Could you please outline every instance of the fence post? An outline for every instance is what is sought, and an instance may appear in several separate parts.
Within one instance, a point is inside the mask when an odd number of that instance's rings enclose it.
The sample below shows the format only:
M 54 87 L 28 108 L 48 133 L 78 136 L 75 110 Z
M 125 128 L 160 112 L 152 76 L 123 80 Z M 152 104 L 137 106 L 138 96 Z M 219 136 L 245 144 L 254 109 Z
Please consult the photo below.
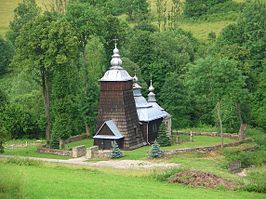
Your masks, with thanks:
M 190 131 L 190 142 L 193 142 L 193 133 L 194 132 Z

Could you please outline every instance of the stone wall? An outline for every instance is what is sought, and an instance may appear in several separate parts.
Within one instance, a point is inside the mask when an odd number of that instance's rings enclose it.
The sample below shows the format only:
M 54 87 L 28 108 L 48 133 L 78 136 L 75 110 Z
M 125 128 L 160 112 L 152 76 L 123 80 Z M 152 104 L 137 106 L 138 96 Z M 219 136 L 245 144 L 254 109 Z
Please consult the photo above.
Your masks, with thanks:
M 99 147 L 97 146 L 93 146 L 89 148 L 87 148 L 86 158 L 87 157 L 88 159 L 97 158 L 110 158 L 111 156 L 111 151 L 109 150 L 99 150 Z
M 190 152 L 196 151 L 207 152 L 213 151 L 217 150 L 221 148 L 221 145 L 219 144 L 217 145 L 210 146 L 206 146 L 191 148 L 183 148 L 171 150 L 164 150 L 164 155 L 169 156 L 179 153 Z M 241 141 L 232 142 L 230 143 L 226 143 L 222 146 L 227 147 L 237 146 L 243 143 L 251 142 L 253 140 L 249 138 L 246 139 Z
M 220 137 L 220 134 L 216 132 L 192 132 L 193 136 L 205 136 L 216 137 Z M 239 136 L 236 132 L 235 134 L 223 133 L 223 137 L 227 138 L 238 139 L 239 139 Z M 189 132 L 183 131 L 177 131 L 173 133 L 177 135 L 182 134 L 186 134 L 190 135 L 192 133 L 188 131 Z
M 39 153 L 43 153 L 52 154 L 63 156 L 67 156 L 71 157 L 72 155 L 72 151 L 64 150 L 53 149 L 42 147 L 43 148 L 39 148 L 38 151 Z
M 81 146 L 74 147 L 72 150 L 72 158 L 76 158 L 81 157 L 86 155 L 86 149 L 85 145 L 81 145 Z

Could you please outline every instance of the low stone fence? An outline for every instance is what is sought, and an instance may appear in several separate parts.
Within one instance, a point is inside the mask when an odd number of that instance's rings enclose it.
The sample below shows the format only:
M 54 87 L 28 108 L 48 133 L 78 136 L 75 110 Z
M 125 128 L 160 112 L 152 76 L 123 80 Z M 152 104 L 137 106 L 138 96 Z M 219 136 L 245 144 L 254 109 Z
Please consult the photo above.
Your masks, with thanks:
M 40 153 L 53 154 L 63 156 L 67 156 L 71 157 L 72 155 L 72 151 L 65 150 L 53 149 L 48 148 L 44 147 L 42 147 L 38 149 L 39 154 Z
M 86 155 L 86 147 L 83 145 L 75 147 L 71 150 L 67 150 L 53 149 L 48 148 L 44 147 L 39 148 L 38 151 L 40 153 L 52 154 L 62 156 L 68 156 L 74 158 L 81 157 Z
M 97 158 L 110 158 L 111 156 L 111 151 L 109 150 L 99 150 L 99 147 L 97 146 L 93 146 L 89 148 L 87 148 L 86 158 L 87 157 L 88 159 Z
M 208 152 L 217 150 L 221 148 L 221 144 L 217 144 L 217 145 L 210 146 L 206 146 L 191 148 L 183 148 L 171 150 L 164 150 L 164 155 L 169 156 L 179 153 L 191 152 L 195 151 Z M 250 138 L 248 138 L 241 141 L 239 141 L 228 143 L 224 143 L 223 147 L 228 147 L 237 146 L 243 143 L 251 142 L 253 140 Z
M 218 137 L 220 136 L 220 133 L 216 132 L 195 132 L 189 131 L 191 132 L 185 131 L 176 131 L 175 134 L 177 135 L 181 134 L 185 134 L 190 135 L 192 132 L 193 136 L 203 136 Z M 233 134 L 227 133 L 223 133 L 223 137 L 227 138 L 238 139 L 239 139 L 239 135 L 237 133 Z
M 86 155 L 86 149 L 85 145 L 81 145 L 81 146 L 74 147 L 72 150 L 72 157 L 75 158 L 81 157 Z

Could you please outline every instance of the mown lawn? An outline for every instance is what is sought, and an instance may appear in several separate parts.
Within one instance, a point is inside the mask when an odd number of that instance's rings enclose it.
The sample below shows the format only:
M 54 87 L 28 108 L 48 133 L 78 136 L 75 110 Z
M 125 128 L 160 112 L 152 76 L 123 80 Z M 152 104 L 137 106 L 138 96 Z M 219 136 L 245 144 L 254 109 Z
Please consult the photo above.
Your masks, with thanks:
M 37 157 L 44 158 L 61 159 L 69 159 L 69 157 L 67 156 L 62 156 L 51 154 L 37 153 L 39 152 L 37 150 L 38 146 L 30 146 L 28 147 L 22 147 L 11 149 L 10 148 L 6 149 L 5 150 L 4 155 L 13 155 L 20 156 Z
M 20 166 L 12 164 L 3 163 L 3 161 L 0 161 L 0 176 L 2 177 L 0 180 L 0 198 L 19 198 L 34 199 L 38 198 L 69 199 L 73 198 L 77 199 L 82 198 L 92 198 L 112 199 L 125 198 L 129 199 L 144 198 L 150 199 L 158 198 L 176 198 L 180 199 L 184 198 L 189 199 L 213 199 L 226 198 L 235 199 L 239 198 L 256 199 L 265 198 L 265 195 L 261 194 L 238 191 L 215 190 L 200 188 L 192 188 L 179 185 L 170 184 L 157 181 L 153 178 L 141 175 L 137 175 L 136 172 L 129 171 L 109 170 L 108 171 L 69 166 L 47 164 L 39 166 Z
M 181 148 L 187 148 L 203 146 L 209 146 L 217 144 L 219 144 L 221 141 L 220 137 L 216 137 L 200 136 L 194 136 L 194 141 L 192 142 L 184 142 L 180 144 L 174 145 L 167 147 L 161 147 L 162 150 L 174 149 Z M 147 158 L 148 151 L 151 149 L 151 146 L 146 146 L 130 151 L 124 151 L 124 155 L 126 155 L 121 159 L 131 159 L 133 160 L 138 159 L 142 159 Z M 228 138 L 224 138 L 224 142 L 226 143 L 234 141 L 233 140 Z
M 85 145 L 87 147 L 89 147 L 93 146 L 93 139 L 85 139 L 78 141 L 67 144 L 65 146 L 66 149 L 71 149 L 76 146 Z

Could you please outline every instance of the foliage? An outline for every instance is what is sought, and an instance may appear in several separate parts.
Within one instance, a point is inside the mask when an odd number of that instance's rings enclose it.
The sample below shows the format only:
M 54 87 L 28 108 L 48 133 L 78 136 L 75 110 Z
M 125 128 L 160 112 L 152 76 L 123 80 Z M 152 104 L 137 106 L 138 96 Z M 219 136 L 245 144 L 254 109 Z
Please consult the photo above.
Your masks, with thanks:
M 254 119 L 254 123 L 265 130 L 266 130 L 266 117 L 265 113 L 266 109 L 266 91 L 265 93 L 266 87 L 266 67 L 264 67 L 264 69 L 259 75 L 258 80 L 259 82 L 257 86 L 257 89 L 254 94 L 252 111 Z
M 168 146 L 172 145 L 171 144 L 170 139 L 167 134 L 167 132 L 166 125 L 162 122 L 159 128 L 158 132 L 157 139 L 156 139 L 159 145 L 163 147 Z
M 243 190 L 245 190 L 251 192 L 266 193 L 266 183 L 265 181 L 266 177 L 266 173 L 265 166 L 260 167 L 256 168 L 255 168 L 248 172 L 248 174 L 247 178 L 250 182 L 244 185 Z
M 4 40 L 0 35 L 0 75 L 3 74 L 8 71 L 8 67 L 11 62 L 14 52 L 14 50 L 12 45 L 8 40 Z
M 260 129 L 252 128 L 247 129 L 247 133 L 246 131 L 247 136 L 251 137 L 259 147 L 260 148 L 265 150 L 266 148 L 266 135 L 265 131 L 264 131 Z
M 105 40 L 105 43 L 104 43 L 106 55 L 108 59 L 109 60 L 113 53 L 112 54 L 114 47 L 114 39 L 118 39 L 118 46 L 121 50 L 121 47 L 123 47 L 127 39 L 127 34 L 129 27 L 127 23 L 123 21 L 122 21 L 117 17 L 111 16 L 107 16 L 106 18 L 106 22 L 104 25 L 103 33 L 101 33 L 103 36 Z
M 236 160 L 241 162 L 241 166 L 242 168 L 246 168 L 251 166 L 254 165 L 256 166 L 261 165 L 266 162 L 266 151 L 262 150 L 250 151 L 235 151 L 225 150 L 224 154 L 225 158 L 229 161 L 236 161 Z
M 66 19 L 60 19 L 57 14 L 45 12 L 44 15 L 38 17 L 34 20 L 26 24 L 24 28 L 22 28 L 20 36 L 16 39 L 16 53 L 13 62 L 14 65 L 22 65 L 24 70 L 31 71 L 32 76 L 40 85 L 42 89 L 44 102 L 45 102 L 46 131 L 46 138 L 49 139 L 51 124 L 50 102 L 52 73 L 55 68 L 59 68 L 71 64 L 73 60 L 77 58 L 78 39 L 74 30 Z
M 101 35 L 105 24 L 105 20 L 103 18 L 102 12 L 98 9 L 92 6 L 88 3 L 80 2 L 70 2 L 67 7 L 66 14 L 66 18 L 72 25 L 74 27 L 78 34 L 78 40 L 80 43 L 81 51 L 84 52 L 85 47 L 90 36 L 95 35 Z
M 102 74 L 105 68 L 106 59 L 103 45 L 97 37 L 94 37 L 89 40 L 85 50 L 86 52 L 86 56 L 87 62 L 82 65 L 80 69 L 80 76 L 82 80 L 80 99 L 80 109 L 87 133 L 94 132 L 95 125 L 97 112 L 99 93 L 99 87 L 97 81 Z
M 186 0 L 185 4 L 184 15 L 187 17 L 197 18 L 203 15 L 207 14 L 208 10 L 213 6 L 216 4 L 223 3 L 229 0 Z
M 33 166 L 38 167 L 42 165 L 42 162 L 37 160 L 33 160 L 26 158 L 8 158 L 5 162 L 9 164 L 12 164 L 20 166 Z
M 160 98 L 161 85 L 163 85 L 166 77 L 168 73 L 173 72 L 182 73 L 185 65 L 190 62 L 194 60 L 195 50 L 197 45 L 194 46 L 192 45 L 195 41 L 191 35 L 183 31 L 178 29 L 179 30 L 171 31 L 157 32 L 151 33 L 147 31 L 137 31 L 131 39 L 129 49 L 130 47 L 130 55 L 127 57 L 129 58 L 138 65 L 140 66 L 140 71 L 147 84 L 149 79 L 153 79 L 156 89 L 158 89 L 159 96 Z
M 135 1 L 129 0 L 125 0 L 121 1 L 117 0 L 119 5 L 120 5 L 127 14 L 129 18 L 129 20 L 142 20 L 146 18 L 149 11 L 148 9 L 149 5 L 147 0 L 133 0 Z
M 203 99 L 209 101 L 212 105 L 218 120 L 221 132 L 222 132 L 222 123 L 226 118 L 230 116 L 228 113 L 228 108 L 232 107 L 237 101 L 243 93 L 244 84 L 244 77 L 239 69 L 238 71 L 236 62 L 234 61 L 222 58 L 223 59 L 219 59 L 212 57 L 208 57 L 205 59 L 199 59 L 196 63 L 196 65 L 190 65 L 188 72 L 186 76 L 186 83 L 192 95 L 196 95 L 195 99 L 199 98 L 199 101 Z
M 32 117 L 30 113 L 20 104 L 10 103 L 5 108 L 1 115 L 2 115 L 2 119 L 4 126 L 5 129 L 11 134 L 12 138 L 31 137 L 28 135 L 30 135 L 36 126 L 35 122 Z
M 221 36 L 218 39 L 218 46 L 237 44 L 244 48 L 248 50 L 250 55 L 247 58 L 251 60 L 252 66 L 252 74 L 256 75 L 263 70 L 262 66 L 264 57 L 265 41 L 265 32 L 266 10 L 265 5 L 260 1 L 249 1 L 244 8 L 236 24 L 232 24 L 227 27 L 221 32 Z M 254 86 L 255 80 L 253 80 L 253 87 L 248 89 L 254 90 Z
M 23 0 L 22 2 L 18 4 L 18 6 L 14 11 L 15 15 L 13 20 L 10 24 L 10 30 L 7 34 L 8 39 L 14 44 L 16 39 L 20 34 L 21 29 L 28 23 L 30 22 L 39 15 L 40 11 L 40 9 L 38 8 L 35 0 Z
M 156 139 L 153 145 L 152 143 L 152 147 L 149 152 L 148 157 L 151 158 L 161 158 L 163 156 L 163 152 L 160 148 L 160 146 L 157 142 Z
M 168 74 L 163 85 L 161 89 L 160 98 L 162 103 L 162 107 L 164 107 L 172 116 L 172 124 L 173 124 L 172 128 L 177 129 L 183 128 L 189 126 L 190 126 L 190 122 L 191 120 L 190 115 L 192 111 L 191 109 L 190 100 L 187 90 L 183 84 L 182 77 L 179 76 L 178 73 L 174 72 Z
M 0 153 L 3 153 L 4 151 L 3 143 L 7 140 L 9 133 L 6 128 L 5 125 L 5 123 L 3 119 L 3 113 L 5 110 L 7 102 L 7 99 L 5 94 L 1 89 L 0 92 Z
M 78 111 L 77 113 L 78 107 L 78 100 L 79 100 L 78 96 L 79 92 L 78 88 L 78 77 L 77 68 L 70 63 L 69 65 L 61 66 L 55 69 L 53 76 L 52 85 L 52 108 L 53 118 L 52 135 L 55 135 L 56 138 L 60 138 L 65 139 L 72 135 L 80 134 L 81 121 L 80 116 Z
M 113 141 L 112 144 L 111 158 L 114 159 L 122 157 L 123 155 L 120 149 L 119 148 L 118 143 L 117 145 L 116 141 Z

